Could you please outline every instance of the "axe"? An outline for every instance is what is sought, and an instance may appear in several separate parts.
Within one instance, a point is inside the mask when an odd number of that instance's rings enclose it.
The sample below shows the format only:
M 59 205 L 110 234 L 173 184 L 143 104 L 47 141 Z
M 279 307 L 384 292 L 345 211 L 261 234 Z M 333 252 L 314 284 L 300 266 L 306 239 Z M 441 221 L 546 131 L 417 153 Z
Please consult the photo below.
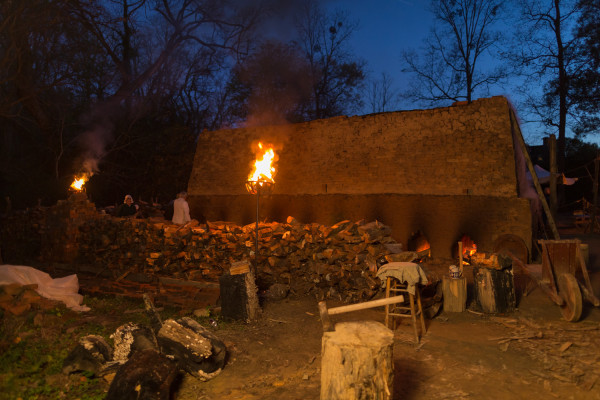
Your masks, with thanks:
M 324 331 L 333 331 L 334 328 L 329 317 L 331 315 L 339 314 L 347 312 L 356 311 L 366 309 L 403 302 L 405 297 L 401 295 L 359 303 L 327 309 L 325 301 L 320 301 L 318 304 L 320 316 Z

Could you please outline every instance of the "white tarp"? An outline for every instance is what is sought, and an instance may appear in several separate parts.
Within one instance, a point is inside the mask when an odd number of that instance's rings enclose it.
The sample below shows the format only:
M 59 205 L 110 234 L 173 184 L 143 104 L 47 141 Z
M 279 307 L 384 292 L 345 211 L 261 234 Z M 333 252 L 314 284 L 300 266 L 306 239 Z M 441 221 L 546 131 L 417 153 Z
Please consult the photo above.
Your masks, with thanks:
M 534 170 L 538 178 L 539 184 L 545 184 L 549 183 L 550 179 L 550 172 L 536 164 L 534 166 Z M 561 174 L 557 179 L 557 184 L 572 185 L 579 179 L 577 178 L 568 178 Z M 531 174 L 527 170 L 527 179 L 532 182 Z
M 61 278 L 52 279 L 49 274 L 28 266 L 0 265 L 0 285 L 5 285 L 15 283 L 21 285 L 37 284 L 37 293 L 46 298 L 64 302 L 70 308 L 76 311 L 89 311 L 90 308 L 81 304 L 83 301 L 83 296 L 78 294 L 79 288 L 77 275 L 71 275 Z

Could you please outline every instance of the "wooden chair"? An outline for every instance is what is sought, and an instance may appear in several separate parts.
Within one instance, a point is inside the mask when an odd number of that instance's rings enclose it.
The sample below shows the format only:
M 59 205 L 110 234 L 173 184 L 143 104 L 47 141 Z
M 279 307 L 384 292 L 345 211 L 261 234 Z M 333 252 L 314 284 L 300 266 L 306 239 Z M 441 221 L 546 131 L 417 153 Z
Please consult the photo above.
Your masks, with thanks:
M 414 295 L 408 291 L 408 286 L 406 282 L 401 283 L 399 280 L 392 277 L 387 277 L 386 286 L 386 297 L 390 297 L 400 295 L 408 296 L 408 306 L 401 303 L 385 305 L 385 324 L 390 330 L 395 330 L 396 326 L 396 318 L 411 318 L 416 343 L 419 343 L 420 339 L 419 330 L 417 326 L 417 318 L 419 318 L 421 327 L 421 336 L 426 333 L 426 327 L 421 302 L 420 289 L 417 283 Z

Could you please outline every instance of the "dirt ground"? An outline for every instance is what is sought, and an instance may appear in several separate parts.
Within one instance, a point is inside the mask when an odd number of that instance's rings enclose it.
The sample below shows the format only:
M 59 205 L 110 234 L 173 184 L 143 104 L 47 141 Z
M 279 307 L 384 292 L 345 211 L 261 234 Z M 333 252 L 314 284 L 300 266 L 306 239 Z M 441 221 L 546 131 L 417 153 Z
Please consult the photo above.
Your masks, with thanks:
M 560 309 L 539 288 L 535 288 L 526 296 L 521 296 L 527 280 L 518 275 L 514 278 L 517 289 L 517 311 L 502 315 L 483 314 L 472 310 L 460 313 L 439 312 L 434 318 L 426 320 L 427 331 L 419 344 L 415 344 L 410 323 L 405 318 L 394 334 L 394 399 L 413 399 L 600 399 L 600 309 L 585 301 L 582 319 L 575 324 L 562 320 Z M 230 359 L 220 375 L 205 383 L 188 377 L 183 380 L 177 393 L 177 399 L 278 399 L 319 399 L 322 329 L 316 298 L 292 295 L 286 299 L 262 303 L 262 315 L 257 322 L 249 324 L 229 324 L 225 327 L 217 327 L 215 332 L 228 346 Z M 562 238 L 580 237 L 590 247 L 590 262 L 588 266 L 596 295 L 600 293 L 600 235 L 581 235 L 562 226 Z M 333 322 L 356 320 L 374 320 L 384 323 L 384 308 L 334 315 Z M 328 300 L 328 308 L 342 304 Z
M 574 323 L 563 321 L 560 309 L 549 297 L 515 269 L 517 309 L 511 313 L 491 315 L 478 312 L 470 298 L 466 312 L 450 313 L 443 310 L 426 320 L 427 329 L 419 344 L 415 343 L 409 319 L 402 319 L 400 326 L 394 331 L 394 399 L 600 399 L 600 308 L 585 302 L 581 321 Z M 320 399 L 322 324 L 319 315 L 317 298 L 299 293 L 293 293 L 283 300 L 268 300 L 261 303 L 261 314 L 256 322 L 225 322 L 216 317 L 217 327 L 206 324 L 227 346 L 229 358 L 221 373 L 206 383 L 186 375 L 175 390 L 175 399 L 271 400 Z M 28 344 L 28 337 L 36 332 L 44 338 L 72 343 L 82 326 L 102 327 L 110 332 L 126 321 L 141 317 L 140 313 L 114 312 L 98 299 L 89 298 L 90 311 L 81 317 L 72 312 L 61 314 L 40 311 L 31 317 L 37 328 L 30 331 L 15 328 L 19 339 Z M 577 237 L 589 246 L 589 270 L 594 293 L 600 296 L 600 234 L 583 235 L 567 223 L 560 225 L 561 239 Z M 86 391 L 84 378 L 77 374 L 66 376 L 57 372 L 45 378 L 45 385 L 82 387 L 80 391 L 84 396 L 75 395 L 72 389 L 66 397 L 39 397 L 17 396 L 21 398 L 102 398 L 108 386 L 107 381 L 98 386 L 95 396 Z M 373 320 L 384 323 L 384 308 L 380 308 L 331 316 L 333 322 Z M 445 274 L 453 260 L 435 261 L 440 270 L 432 271 L 434 265 L 423 265 L 434 275 Z M 15 342 L 13 336 L 3 341 L 0 330 L 0 357 L 4 345 L 9 349 Z M 141 304 L 133 302 L 123 302 L 121 310 L 138 310 Z M 169 312 L 190 314 L 193 310 L 165 310 L 163 318 L 169 317 Z M 339 306 L 342 302 L 327 300 L 328 308 Z M 472 270 L 465 266 L 465 276 L 472 282 Z M 18 398 L 0 391 L 0 399 Z M 525 286 L 530 288 L 527 296 L 523 296 Z M 24 324 L 22 320 L 15 318 L 13 323 Z M 31 386 L 32 382 L 22 379 L 23 384 Z M 18 363 L 19 369 L 27 365 L 23 362 Z M 9 369 L 6 373 L 17 374 Z M 0 388 L 3 379 L 0 373 Z

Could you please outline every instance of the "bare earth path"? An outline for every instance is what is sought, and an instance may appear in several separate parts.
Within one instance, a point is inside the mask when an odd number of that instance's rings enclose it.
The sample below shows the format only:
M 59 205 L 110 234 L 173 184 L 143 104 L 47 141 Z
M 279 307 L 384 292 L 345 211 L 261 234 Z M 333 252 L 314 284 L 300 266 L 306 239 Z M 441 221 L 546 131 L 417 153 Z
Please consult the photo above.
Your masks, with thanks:
M 600 400 L 600 310 L 585 301 L 582 319 L 577 324 L 563 321 L 559 308 L 537 287 L 524 298 L 520 292 L 527 280 L 517 274 L 515 278 L 517 289 L 517 311 L 504 315 L 487 315 L 475 312 L 451 313 L 442 312 L 427 321 L 427 332 L 418 346 L 413 341 L 411 327 L 405 319 L 395 332 L 394 351 L 394 399 L 573 399 Z M 287 400 L 319 398 L 322 329 L 316 298 L 291 295 L 288 299 L 264 304 L 261 320 L 252 324 L 224 324 L 216 329 L 216 334 L 226 341 L 232 357 L 221 374 L 211 381 L 202 382 L 189 378 L 184 379 L 178 391 L 177 399 L 240 399 L 249 400 L 270 399 Z M 589 245 L 589 271 L 594 292 L 600 295 L 600 235 L 583 235 L 568 224 L 560 227 L 562 239 L 578 238 Z M 333 322 L 368 319 L 384 322 L 383 308 L 335 315 Z M 341 304 L 328 301 L 328 308 Z
M 575 324 L 562 321 L 559 309 L 538 288 L 528 296 L 521 299 L 518 310 L 508 315 L 484 315 L 471 312 L 457 313 L 442 313 L 428 322 L 428 331 L 418 346 L 413 343 L 411 326 L 405 321 L 395 332 L 394 354 L 395 360 L 395 398 L 410 399 L 523 399 L 553 398 L 574 399 L 600 399 L 600 310 L 586 306 L 583 320 Z M 301 297 L 263 304 L 262 318 L 254 324 L 226 324 L 215 331 L 227 343 L 232 358 L 219 376 L 206 383 L 186 377 L 179 390 L 177 399 L 318 399 L 320 384 L 320 360 L 322 328 L 315 298 Z M 334 322 L 368 319 L 383 321 L 383 310 L 375 309 L 335 316 Z

